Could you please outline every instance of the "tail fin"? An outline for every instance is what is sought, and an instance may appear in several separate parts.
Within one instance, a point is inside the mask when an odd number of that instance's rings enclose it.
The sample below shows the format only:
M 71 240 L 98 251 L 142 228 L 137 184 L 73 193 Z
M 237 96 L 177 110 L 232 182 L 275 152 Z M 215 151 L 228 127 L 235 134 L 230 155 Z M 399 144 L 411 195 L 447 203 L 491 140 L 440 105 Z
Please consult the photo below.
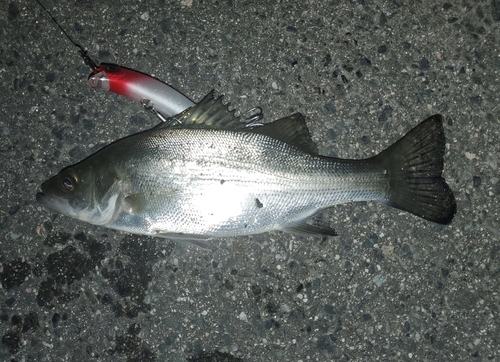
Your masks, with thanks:
M 443 169 L 443 158 L 445 150 L 445 139 L 441 115 L 433 115 L 422 122 L 389 148 L 374 157 L 373 161 L 382 165 L 388 172 L 390 190 L 386 204 L 410 212 L 425 219 L 442 224 L 450 223 L 456 212 L 456 204 L 454 196 L 446 182 L 441 176 Z

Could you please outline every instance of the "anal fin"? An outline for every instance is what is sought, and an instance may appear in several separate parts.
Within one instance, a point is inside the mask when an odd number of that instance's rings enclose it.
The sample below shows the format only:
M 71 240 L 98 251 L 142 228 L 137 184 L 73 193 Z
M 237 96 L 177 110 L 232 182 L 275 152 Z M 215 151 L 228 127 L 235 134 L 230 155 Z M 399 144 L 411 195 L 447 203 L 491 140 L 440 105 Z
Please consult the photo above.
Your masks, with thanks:
M 297 234 L 308 236 L 315 236 L 319 235 L 336 236 L 338 235 L 334 229 L 330 225 L 328 216 L 327 218 L 325 212 L 323 210 L 316 213 L 312 218 L 304 220 L 304 221 L 287 227 L 282 229 L 284 231 Z

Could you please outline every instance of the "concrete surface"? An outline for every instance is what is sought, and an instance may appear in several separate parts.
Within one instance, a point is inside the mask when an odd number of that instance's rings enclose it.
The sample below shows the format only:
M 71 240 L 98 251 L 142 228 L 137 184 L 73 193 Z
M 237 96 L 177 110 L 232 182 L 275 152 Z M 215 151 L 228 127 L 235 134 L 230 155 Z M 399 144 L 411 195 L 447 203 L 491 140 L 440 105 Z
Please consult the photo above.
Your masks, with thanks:
M 307 238 L 281 233 L 215 240 L 216 250 L 209 252 L 160 240 L 116 232 L 53 214 L 34 200 L 41 182 L 112 141 L 158 123 L 134 102 L 108 93 L 96 93 L 85 86 L 89 72 L 74 48 L 36 2 L 11 0 L 0 4 L 0 122 L 1 140 L 0 187 L 1 336 L 0 360 L 21 361 L 393 361 L 500 360 L 499 280 L 500 276 L 499 165 L 500 1 L 254 1 L 132 1 L 88 0 L 66 1 L 44 0 L 46 6 L 75 40 L 88 49 L 95 61 L 116 63 L 157 76 L 197 101 L 213 88 L 227 95 L 227 100 L 242 111 L 260 104 L 268 121 L 299 111 L 305 114 L 313 136 L 323 154 L 349 158 L 365 157 L 381 151 L 426 117 L 437 112 L 444 114 L 447 143 L 444 174 L 457 198 L 458 212 L 451 226 L 438 226 L 399 211 L 371 203 L 340 205 L 332 210 L 331 221 L 340 236 L 328 238 Z

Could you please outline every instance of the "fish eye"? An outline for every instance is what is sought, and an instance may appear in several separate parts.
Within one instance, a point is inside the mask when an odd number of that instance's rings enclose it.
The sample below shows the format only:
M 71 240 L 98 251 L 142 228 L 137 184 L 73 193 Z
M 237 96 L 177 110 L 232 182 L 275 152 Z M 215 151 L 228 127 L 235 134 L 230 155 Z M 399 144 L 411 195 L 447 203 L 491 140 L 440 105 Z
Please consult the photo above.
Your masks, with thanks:
M 61 189 L 65 192 L 69 192 L 73 191 L 76 185 L 76 180 L 74 177 L 70 176 L 67 176 L 61 179 L 60 185 Z

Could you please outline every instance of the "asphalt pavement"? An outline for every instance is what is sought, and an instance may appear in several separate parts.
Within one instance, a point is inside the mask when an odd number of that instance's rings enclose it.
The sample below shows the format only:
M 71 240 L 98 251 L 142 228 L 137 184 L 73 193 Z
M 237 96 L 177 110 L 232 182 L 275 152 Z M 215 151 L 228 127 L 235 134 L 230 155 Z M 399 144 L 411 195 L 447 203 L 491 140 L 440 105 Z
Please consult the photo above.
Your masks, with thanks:
M 322 155 L 350 158 L 370 157 L 386 148 L 429 115 L 442 113 L 447 141 L 443 174 L 457 198 L 458 211 L 451 225 L 435 225 L 404 212 L 371 202 L 339 205 L 330 209 L 330 220 L 338 237 L 306 237 L 278 232 L 213 240 L 213 251 L 178 244 L 171 241 L 114 231 L 55 214 L 36 202 L 35 196 L 42 182 L 118 138 L 155 126 L 157 119 L 138 104 L 117 95 L 91 90 L 85 83 L 90 72 L 73 45 L 35 1 L 8 1 L 0 5 L 0 190 L 0 361 L 500 361 L 500 171 L 500 1 L 272 1 L 206 0 L 112 1 L 108 0 L 42 1 L 74 41 L 86 48 L 93 60 L 126 66 L 165 81 L 196 102 L 214 88 L 243 113 L 255 106 L 262 107 L 267 122 L 301 111 Z

